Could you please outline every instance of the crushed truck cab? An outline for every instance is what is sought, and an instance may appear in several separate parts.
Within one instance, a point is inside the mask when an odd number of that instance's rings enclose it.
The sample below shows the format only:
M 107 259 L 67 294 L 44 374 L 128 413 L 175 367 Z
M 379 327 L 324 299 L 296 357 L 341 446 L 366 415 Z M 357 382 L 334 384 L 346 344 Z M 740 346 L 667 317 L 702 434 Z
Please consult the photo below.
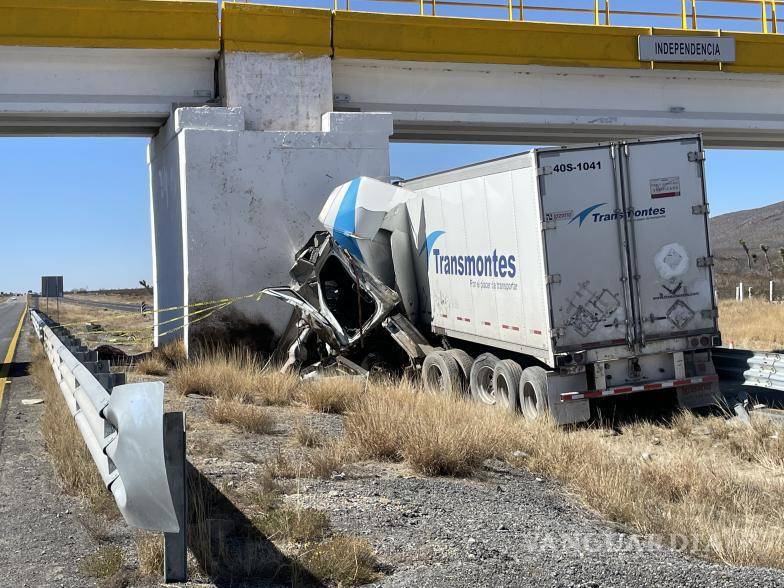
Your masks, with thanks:
M 674 389 L 682 405 L 692 407 L 716 403 L 719 383 L 711 360 L 711 347 L 720 344 L 708 230 L 702 141 L 698 135 L 654 140 L 612 142 L 572 148 L 541 149 L 393 184 L 361 176 L 332 191 L 318 217 L 327 231 L 316 234 L 297 255 L 291 273 L 295 286 L 266 290 L 298 309 L 288 337 L 289 365 L 297 363 L 311 370 L 334 366 L 359 374 L 375 366 L 412 366 L 421 371 L 426 386 L 445 391 L 464 390 L 480 402 L 499 404 L 532 419 L 552 415 L 560 424 L 588 420 L 592 399 Z

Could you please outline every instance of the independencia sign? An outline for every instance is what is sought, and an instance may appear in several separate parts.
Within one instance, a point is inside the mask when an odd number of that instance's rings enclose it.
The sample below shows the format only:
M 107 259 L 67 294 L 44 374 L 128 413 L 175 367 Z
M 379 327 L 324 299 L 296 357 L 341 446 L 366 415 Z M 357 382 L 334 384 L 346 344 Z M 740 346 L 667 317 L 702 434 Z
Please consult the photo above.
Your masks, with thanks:
M 638 40 L 638 56 L 640 61 L 671 62 L 735 62 L 735 39 L 731 37 L 670 36 L 646 35 L 639 35 Z

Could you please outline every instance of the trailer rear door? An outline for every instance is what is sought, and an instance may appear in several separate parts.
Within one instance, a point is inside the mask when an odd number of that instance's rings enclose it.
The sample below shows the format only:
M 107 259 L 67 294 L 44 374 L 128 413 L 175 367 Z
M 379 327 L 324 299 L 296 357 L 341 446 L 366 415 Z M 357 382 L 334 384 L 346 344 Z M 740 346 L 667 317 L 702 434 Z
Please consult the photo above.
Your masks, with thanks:
M 629 281 L 620 180 L 619 159 L 614 144 L 591 147 L 538 151 L 539 186 L 547 264 L 547 275 L 555 352 L 632 343 L 631 297 L 628 288 Z
M 712 287 L 711 262 L 708 236 L 702 147 L 700 137 L 628 143 L 624 146 L 623 165 L 623 183 L 627 212 L 625 216 L 632 264 L 634 298 L 640 343 L 680 336 L 715 332 L 717 328 Z

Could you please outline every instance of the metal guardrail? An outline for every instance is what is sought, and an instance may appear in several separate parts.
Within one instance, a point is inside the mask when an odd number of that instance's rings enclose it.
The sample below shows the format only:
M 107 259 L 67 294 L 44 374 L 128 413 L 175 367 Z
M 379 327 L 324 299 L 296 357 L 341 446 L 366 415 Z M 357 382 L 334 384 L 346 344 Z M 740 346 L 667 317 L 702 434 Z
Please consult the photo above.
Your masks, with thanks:
M 316 2 L 316 8 L 398 14 L 417 14 L 427 16 L 452 16 L 537 22 L 669 28 L 687 30 L 720 30 L 740 32 L 778 33 L 784 20 L 777 15 L 784 5 L 784 0 L 575 0 L 567 2 L 560 0 L 334 0 L 323 0 L 323 4 Z M 287 6 L 314 7 L 313 2 L 294 1 L 280 3 Z M 251 3 L 277 4 L 274 0 L 250 0 Z
M 111 492 L 123 517 L 130 526 L 164 533 L 166 558 L 164 576 L 167 581 L 185 580 L 185 486 L 184 417 L 182 413 L 163 414 L 163 382 L 125 384 L 125 373 L 110 373 L 109 361 L 99 361 L 96 352 L 89 350 L 65 328 L 54 323 L 40 311 L 31 309 L 30 316 L 36 334 L 43 346 L 63 396 L 105 485 Z
M 784 391 L 784 355 L 777 353 L 757 353 L 748 359 L 748 370 L 744 372 L 744 384 Z
M 711 352 L 717 372 L 722 380 L 741 382 L 745 385 L 772 389 L 784 392 L 784 354 L 769 352 L 757 352 L 741 349 L 716 348 Z

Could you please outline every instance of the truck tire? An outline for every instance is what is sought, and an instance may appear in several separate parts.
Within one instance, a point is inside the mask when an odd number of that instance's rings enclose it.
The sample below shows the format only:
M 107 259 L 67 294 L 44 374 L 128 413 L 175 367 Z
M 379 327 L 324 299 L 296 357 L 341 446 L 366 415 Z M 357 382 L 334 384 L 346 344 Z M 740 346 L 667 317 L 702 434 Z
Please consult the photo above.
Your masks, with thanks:
M 548 413 L 547 394 L 547 378 L 545 370 L 537 366 L 532 366 L 523 370 L 519 388 L 519 401 L 522 412 L 526 419 L 531 421 L 541 419 Z
M 459 365 L 453 356 L 442 350 L 432 352 L 427 355 L 422 366 L 422 379 L 425 390 L 432 393 L 448 395 L 461 395 L 463 388 L 463 383 Z
M 470 391 L 472 399 L 476 402 L 488 405 L 495 405 L 496 399 L 493 387 L 493 375 L 496 364 L 500 361 L 497 357 L 490 353 L 486 353 L 479 355 L 474 361 L 470 373 Z
M 495 367 L 493 373 L 493 386 L 498 404 L 513 413 L 518 413 L 518 391 L 523 370 L 518 363 L 513 360 L 506 359 L 498 362 Z
M 465 393 L 469 392 L 470 375 L 474 360 L 468 353 L 460 349 L 450 349 L 445 352 L 454 358 L 458 364 L 462 375 L 463 387 Z

